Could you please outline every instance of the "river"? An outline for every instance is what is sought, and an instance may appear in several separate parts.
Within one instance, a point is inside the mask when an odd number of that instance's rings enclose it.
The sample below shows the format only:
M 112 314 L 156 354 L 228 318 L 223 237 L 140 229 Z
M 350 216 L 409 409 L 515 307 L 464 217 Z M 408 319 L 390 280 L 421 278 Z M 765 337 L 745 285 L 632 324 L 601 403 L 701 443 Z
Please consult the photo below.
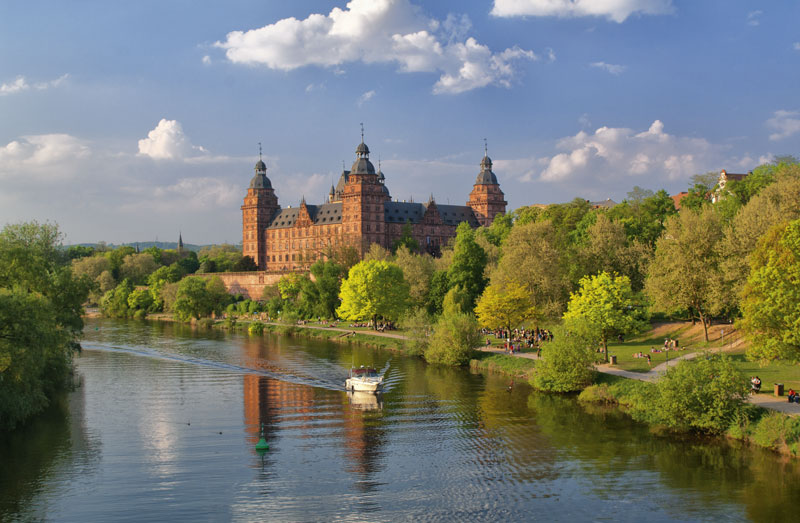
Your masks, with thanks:
M 613 409 L 581 406 L 574 398 L 539 394 L 519 382 L 508 391 L 508 378 L 428 365 L 419 360 L 363 348 L 305 339 L 199 330 L 180 324 L 88 319 L 81 354 L 76 358 L 78 386 L 28 426 L 0 439 L 0 521 L 533 521 L 599 521 L 794 520 L 800 498 L 800 464 L 774 454 L 718 439 L 676 438 L 656 434 Z M 350 397 L 342 386 L 351 362 L 387 369 L 387 389 L 381 397 Z M 254 451 L 262 423 L 270 450 L 262 455 Z

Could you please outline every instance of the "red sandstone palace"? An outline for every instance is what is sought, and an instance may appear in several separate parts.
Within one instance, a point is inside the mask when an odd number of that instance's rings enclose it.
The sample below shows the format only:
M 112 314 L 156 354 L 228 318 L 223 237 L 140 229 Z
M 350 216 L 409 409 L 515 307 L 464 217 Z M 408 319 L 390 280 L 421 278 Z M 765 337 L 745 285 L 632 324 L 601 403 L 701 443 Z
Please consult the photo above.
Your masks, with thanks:
M 473 227 L 490 225 L 496 215 L 505 213 L 507 203 L 492 168 L 491 159 L 485 154 L 480 164 L 481 169 L 465 206 L 436 204 L 432 196 L 427 203 L 392 201 L 381 168 L 376 171 L 369 159 L 369 149 L 363 141 L 356 148 L 356 159 L 349 171 L 343 171 L 336 186 L 331 188 L 327 203 L 311 205 L 302 200 L 299 207 L 281 208 L 266 172 L 266 164 L 259 158 L 242 206 L 243 228 L 243 254 L 253 258 L 260 270 L 280 271 L 305 269 L 317 259 L 325 258 L 336 249 L 346 246 L 355 247 L 362 256 L 373 242 L 387 248 L 403 234 L 404 224 L 409 223 L 414 238 L 423 250 L 435 254 L 446 241 L 454 236 L 458 224 L 465 221 Z

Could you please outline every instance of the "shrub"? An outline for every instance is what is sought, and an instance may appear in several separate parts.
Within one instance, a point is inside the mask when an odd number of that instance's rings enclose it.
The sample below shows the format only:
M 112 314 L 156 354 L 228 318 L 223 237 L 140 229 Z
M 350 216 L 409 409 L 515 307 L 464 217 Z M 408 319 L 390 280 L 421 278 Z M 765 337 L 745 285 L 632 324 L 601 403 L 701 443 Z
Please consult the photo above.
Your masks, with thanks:
M 554 339 L 546 344 L 542 349 L 543 356 L 533 377 L 530 381 L 535 388 L 542 391 L 563 393 L 581 390 L 591 384 L 595 376 L 594 365 L 595 352 L 591 348 L 595 343 L 580 325 L 572 325 L 577 328 L 570 329 L 566 325 L 554 329 Z
M 774 450 L 785 451 L 796 442 L 800 436 L 800 420 L 788 416 L 778 412 L 773 412 L 763 417 L 762 417 L 753 429 L 752 438 L 754 442 L 761 446 Z
M 133 318 L 138 319 L 145 319 L 147 315 L 147 311 L 143 309 L 138 309 L 133 312 Z
M 480 343 L 480 336 L 477 321 L 472 314 L 460 313 L 449 313 L 441 316 L 435 327 L 433 335 L 424 351 L 424 357 L 429 362 L 460 366 L 469 364 L 470 357 L 474 350 Z
M 237 319 L 235 316 L 229 315 L 225 318 L 225 327 L 230 330 L 234 330 L 236 327 L 237 323 Z
M 259 322 L 252 322 L 248 328 L 248 333 L 252 335 L 262 335 L 266 326 L 263 323 Z
M 197 323 L 198 327 L 202 328 L 209 329 L 213 328 L 215 321 L 211 318 L 202 318 L 197 321 Z
M 583 390 L 578 397 L 579 401 L 590 403 L 594 403 L 617 404 L 618 402 L 616 397 L 612 393 L 608 385 L 604 384 L 592 385 Z

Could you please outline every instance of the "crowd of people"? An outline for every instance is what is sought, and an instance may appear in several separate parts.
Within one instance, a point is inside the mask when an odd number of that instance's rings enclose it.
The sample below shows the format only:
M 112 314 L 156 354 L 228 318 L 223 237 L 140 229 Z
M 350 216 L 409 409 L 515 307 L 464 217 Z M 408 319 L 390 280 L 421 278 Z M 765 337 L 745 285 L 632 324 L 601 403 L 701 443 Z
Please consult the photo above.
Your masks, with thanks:
M 503 329 L 492 330 L 488 329 L 481 329 L 481 334 L 486 337 L 486 345 L 490 347 L 491 343 L 489 336 L 493 336 L 497 339 L 503 340 L 503 350 L 509 353 L 520 352 L 523 348 L 538 349 L 541 351 L 541 343 L 545 341 L 552 341 L 553 335 L 550 330 L 537 328 L 531 329 L 515 329 L 511 330 Z

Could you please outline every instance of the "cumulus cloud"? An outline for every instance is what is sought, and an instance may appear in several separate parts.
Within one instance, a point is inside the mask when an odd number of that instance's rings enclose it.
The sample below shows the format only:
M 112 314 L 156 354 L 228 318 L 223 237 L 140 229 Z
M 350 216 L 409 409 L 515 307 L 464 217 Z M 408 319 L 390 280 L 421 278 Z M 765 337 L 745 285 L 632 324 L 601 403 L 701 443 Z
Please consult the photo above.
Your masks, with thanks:
M 443 22 L 424 16 L 419 8 L 406 0 L 351 0 L 344 9 L 335 8 L 328 14 L 311 14 L 305 19 L 287 18 L 257 29 L 229 32 L 224 42 L 218 42 L 214 45 L 225 50 L 227 59 L 237 64 L 262 65 L 274 69 L 287 71 L 306 66 L 317 66 L 335 68 L 349 62 L 376 63 L 396 63 L 399 71 L 409 73 L 424 72 L 441 74 L 432 91 L 438 94 L 454 94 L 493 84 L 508 87 L 515 72 L 512 63 L 517 60 L 538 60 L 533 52 L 515 47 L 496 53 L 474 39 L 465 37 L 471 25 L 468 17 L 451 15 Z
M 147 138 L 141 139 L 138 143 L 139 155 L 148 156 L 154 159 L 165 160 L 182 160 L 197 152 L 203 153 L 207 151 L 202 147 L 192 145 L 184 133 L 181 124 L 175 120 L 171 120 L 161 119 L 155 128 L 149 132 Z
M 0 96 L 5 96 L 15 94 L 32 89 L 39 90 L 45 90 L 50 88 L 59 86 L 68 78 L 68 74 L 64 74 L 58 78 L 48 81 L 42 82 L 38 82 L 31 84 L 26 80 L 24 76 L 19 76 L 12 82 L 0 84 Z
M 591 67 L 598 68 L 604 70 L 609 73 L 615 75 L 619 75 L 627 69 L 627 66 L 615 64 L 611 64 L 601 61 L 599 62 L 590 63 Z
M 800 111 L 795 111 L 779 110 L 774 112 L 774 116 L 766 121 L 766 126 L 776 132 L 770 134 L 769 139 L 775 141 L 789 137 L 800 132 Z
M 668 14 L 673 12 L 672 0 L 495 0 L 491 14 L 500 17 L 531 16 L 581 17 L 586 16 L 603 17 L 620 24 L 633 14 L 646 15 L 655 15 Z
M 356 104 L 360 107 L 366 102 L 370 100 L 374 97 L 376 93 L 374 90 L 369 90 L 371 91 L 364 92 L 359 98 Z
M 679 137 L 664 132 L 664 124 L 656 119 L 646 131 L 638 132 L 628 128 L 601 127 L 591 134 L 584 131 L 559 141 L 557 147 L 563 151 L 548 158 L 539 176 L 540 181 L 559 182 L 584 178 L 590 178 L 596 181 L 645 176 L 674 180 L 684 178 L 712 167 L 714 161 L 718 161 L 721 148 L 713 145 L 704 139 Z
M 212 61 L 210 56 L 208 55 L 204 55 L 201 60 L 204 65 L 211 65 Z

